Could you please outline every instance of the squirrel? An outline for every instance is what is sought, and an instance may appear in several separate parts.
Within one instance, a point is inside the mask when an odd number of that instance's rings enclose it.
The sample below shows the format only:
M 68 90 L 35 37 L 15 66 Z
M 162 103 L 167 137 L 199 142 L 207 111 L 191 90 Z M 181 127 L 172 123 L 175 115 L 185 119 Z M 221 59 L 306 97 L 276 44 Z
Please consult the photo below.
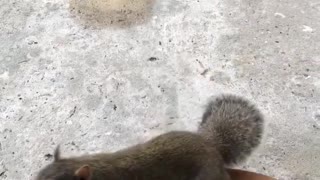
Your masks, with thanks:
M 264 118 L 260 111 L 246 99 L 239 96 L 228 94 L 223 94 L 210 100 L 207 105 L 197 132 L 179 131 L 173 131 L 157 136 L 146 142 L 124 149 L 111 153 L 103 153 L 67 158 L 61 158 L 60 153 L 59 146 L 55 149 L 53 162 L 42 169 L 37 175 L 36 180 L 231 180 L 226 167 L 233 165 L 245 160 L 260 143 L 263 131 Z

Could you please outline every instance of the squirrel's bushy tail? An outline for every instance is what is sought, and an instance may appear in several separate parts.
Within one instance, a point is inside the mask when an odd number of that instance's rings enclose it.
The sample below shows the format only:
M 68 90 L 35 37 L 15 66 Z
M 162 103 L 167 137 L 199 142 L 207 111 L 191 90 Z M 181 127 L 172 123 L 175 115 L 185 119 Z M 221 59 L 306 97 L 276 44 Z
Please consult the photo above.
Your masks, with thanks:
M 199 133 L 208 140 L 208 143 L 219 151 L 226 165 L 235 164 L 245 159 L 260 143 L 263 130 L 263 116 L 257 108 L 247 100 L 241 97 L 233 95 L 222 95 L 216 97 L 209 102 L 203 115 L 199 129 Z

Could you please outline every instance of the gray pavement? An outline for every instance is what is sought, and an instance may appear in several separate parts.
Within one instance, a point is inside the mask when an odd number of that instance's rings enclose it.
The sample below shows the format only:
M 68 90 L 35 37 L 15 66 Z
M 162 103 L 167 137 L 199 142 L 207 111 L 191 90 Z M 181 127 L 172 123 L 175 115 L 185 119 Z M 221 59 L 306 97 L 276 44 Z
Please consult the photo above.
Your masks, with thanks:
M 245 96 L 257 104 L 266 116 L 267 124 L 263 143 L 247 162 L 238 167 L 270 175 L 279 179 L 320 180 L 320 4 L 319 0 L 156 0 L 21 0 L 1 0 L 0 6 L 0 179 L 9 180 L 32 179 L 40 168 L 51 161 L 53 150 L 57 144 L 61 144 L 62 156 L 67 156 L 106 151 L 113 151 L 148 139 L 158 134 L 172 130 L 188 130 L 195 131 L 202 115 L 204 105 L 209 97 L 221 93 L 232 93 Z

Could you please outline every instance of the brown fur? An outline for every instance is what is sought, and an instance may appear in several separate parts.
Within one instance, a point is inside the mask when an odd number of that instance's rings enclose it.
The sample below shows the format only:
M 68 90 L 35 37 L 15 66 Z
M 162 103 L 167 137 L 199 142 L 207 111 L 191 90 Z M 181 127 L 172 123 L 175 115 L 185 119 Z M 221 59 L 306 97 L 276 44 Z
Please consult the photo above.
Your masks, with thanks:
M 254 128 L 262 129 L 262 116 L 253 114 L 259 111 L 252 106 L 247 106 L 246 101 L 241 98 L 232 96 L 225 96 L 221 99 L 217 99 L 209 103 L 200 127 L 200 133 L 195 133 L 183 131 L 174 131 L 158 136 L 143 144 L 141 144 L 113 153 L 107 153 L 84 156 L 69 158 L 61 158 L 59 154 L 59 149 L 56 150 L 54 162 L 42 169 L 38 175 L 37 180 L 231 180 L 224 166 L 232 162 L 236 162 L 238 158 L 243 159 L 243 156 L 248 155 L 257 144 L 258 146 L 260 137 L 262 131 L 256 131 Z M 253 121 L 252 117 L 260 117 Z M 239 98 L 233 102 L 234 98 Z M 256 120 L 260 122 L 255 124 Z

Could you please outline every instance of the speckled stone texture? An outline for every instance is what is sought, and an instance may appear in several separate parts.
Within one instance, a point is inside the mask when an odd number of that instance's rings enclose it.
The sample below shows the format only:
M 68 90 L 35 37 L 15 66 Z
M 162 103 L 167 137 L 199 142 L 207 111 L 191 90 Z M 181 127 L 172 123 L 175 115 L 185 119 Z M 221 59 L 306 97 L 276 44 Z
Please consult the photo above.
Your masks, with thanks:
M 106 151 L 113 151 L 148 139 L 158 134 L 175 129 L 195 131 L 200 120 L 206 100 L 211 96 L 224 92 L 242 95 L 252 100 L 264 113 L 267 121 L 264 142 L 248 161 L 240 167 L 276 177 L 280 180 L 320 180 L 320 33 L 320 2 L 316 0 L 145 0 L 135 0 L 133 4 L 125 0 L 1 0 L 0 6 L 0 179 L 9 180 L 32 179 L 40 168 L 52 160 L 53 149 L 61 143 L 62 156 L 67 156 Z

